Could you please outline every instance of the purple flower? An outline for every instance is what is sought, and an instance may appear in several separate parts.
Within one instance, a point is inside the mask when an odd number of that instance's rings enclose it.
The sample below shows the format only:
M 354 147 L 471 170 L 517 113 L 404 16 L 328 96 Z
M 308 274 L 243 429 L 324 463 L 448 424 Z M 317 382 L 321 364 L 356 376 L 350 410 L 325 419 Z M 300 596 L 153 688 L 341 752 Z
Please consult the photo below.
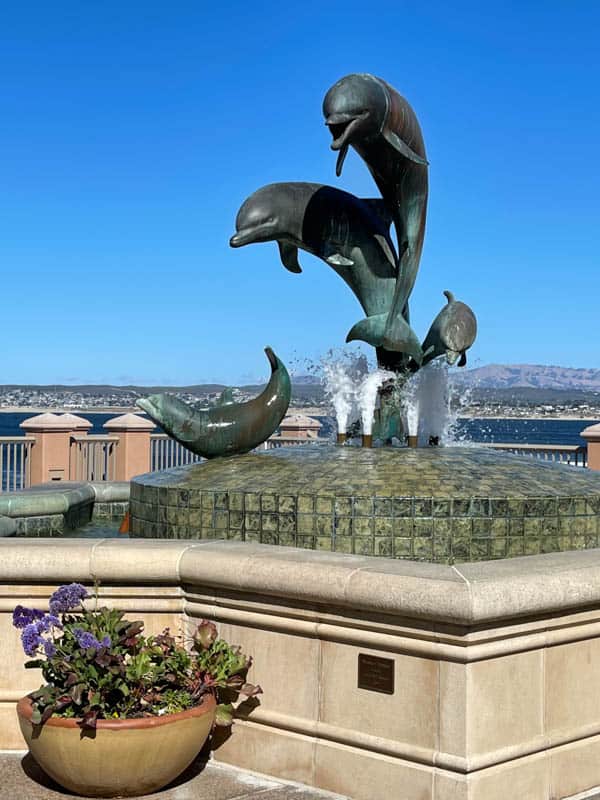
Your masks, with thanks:
M 111 647 L 111 640 L 110 636 L 106 635 L 101 641 L 102 646 L 107 648 Z
M 56 654 L 56 648 L 53 642 L 49 640 L 43 640 L 43 646 L 46 657 L 51 658 Z
M 62 586 L 51 596 L 49 606 L 51 614 L 65 613 L 77 607 L 83 599 L 89 597 L 88 593 L 84 586 L 78 583 L 70 583 L 72 584 Z
M 49 631 L 53 627 L 63 628 L 62 624 L 59 619 L 59 618 L 52 614 L 48 614 L 42 616 L 35 624 L 38 633 L 41 634 Z
M 74 628 L 72 632 L 81 649 L 95 648 L 97 649 L 101 647 L 101 643 L 90 633 L 79 628 Z
M 22 630 L 21 637 L 22 644 L 24 651 L 27 656 L 33 656 L 38 648 L 42 643 L 43 641 L 38 632 L 36 623 L 31 623 Z
M 37 609 L 32 609 L 26 608 L 18 604 L 13 611 L 13 625 L 17 628 L 22 629 L 35 621 L 44 618 L 44 612 Z

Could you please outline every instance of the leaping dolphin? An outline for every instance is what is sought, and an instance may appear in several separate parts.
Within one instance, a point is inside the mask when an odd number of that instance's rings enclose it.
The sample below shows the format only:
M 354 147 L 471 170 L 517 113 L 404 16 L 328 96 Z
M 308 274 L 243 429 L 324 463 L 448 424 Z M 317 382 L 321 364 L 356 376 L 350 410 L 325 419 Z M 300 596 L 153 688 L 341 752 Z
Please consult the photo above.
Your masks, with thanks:
M 172 395 L 159 394 L 139 399 L 136 403 L 167 433 L 195 454 L 208 458 L 249 452 L 267 439 L 276 430 L 287 411 L 291 397 L 291 383 L 287 369 L 269 346 L 264 350 L 271 365 L 271 377 L 263 392 L 257 397 L 245 403 L 232 403 L 226 395 L 222 404 L 210 409 L 196 410 Z
M 298 259 L 298 249 L 303 250 L 316 256 L 331 266 L 353 291 L 368 316 L 389 311 L 395 290 L 397 263 L 396 253 L 389 231 L 391 218 L 381 200 L 364 200 L 333 187 L 304 182 L 271 183 L 261 188 L 244 201 L 236 217 L 236 232 L 230 239 L 230 246 L 239 247 L 256 242 L 277 241 L 283 265 L 292 272 L 302 272 Z
M 466 352 L 472 345 L 475 340 L 477 331 L 477 323 L 475 315 L 469 306 L 462 302 L 456 301 L 452 292 L 447 290 L 443 293 L 446 297 L 448 302 L 435 318 L 423 343 L 422 348 L 424 353 L 423 364 L 445 354 L 448 364 L 453 365 L 458 359 L 458 366 L 463 367 L 467 364 Z
M 397 233 L 400 258 L 397 284 L 390 315 L 386 323 L 382 345 L 388 350 L 403 351 L 403 321 L 408 322 L 408 301 L 416 279 L 423 245 L 428 191 L 427 161 L 422 133 L 414 111 L 404 97 L 383 80 L 369 74 L 352 74 L 343 78 L 328 90 L 323 103 L 325 122 L 333 136 L 332 149 L 339 152 L 335 174 L 340 175 L 349 146 L 353 147 L 365 162 L 382 194 L 385 203 L 392 214 Z

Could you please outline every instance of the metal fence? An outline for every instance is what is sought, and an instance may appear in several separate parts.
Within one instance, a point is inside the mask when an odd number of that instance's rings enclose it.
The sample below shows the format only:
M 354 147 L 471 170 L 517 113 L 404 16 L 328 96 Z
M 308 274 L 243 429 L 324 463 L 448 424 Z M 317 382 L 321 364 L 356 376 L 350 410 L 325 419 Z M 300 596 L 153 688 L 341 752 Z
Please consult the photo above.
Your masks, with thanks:
M 199 462 L 203 460 L 200 456 L 194 454 L 182 445 L 165 434 L 151 434 L 150 471 L 153 472 Z
M 546 461 L 566 464 L 574 466 L 583 467 L 587 467 L 587 450 L 586 446 L 571 445 L 551 446 L 553 445 L 533 444 L 493 443 L 485 446 L 519 455 L 528 455 Z
M 35 437 L 22 436 L 18 437 L 0 437 L 0 491 L 15 491 L 30 487 L 30 457 L 31 449 L 35 441 Z
M 116 450 L 120 438 L 116 436 L 94 435 L 72 435 L 71 440 L 71 476 L 74 480 L 83 481 L 110 481 L 115 479 L 116 469 Z

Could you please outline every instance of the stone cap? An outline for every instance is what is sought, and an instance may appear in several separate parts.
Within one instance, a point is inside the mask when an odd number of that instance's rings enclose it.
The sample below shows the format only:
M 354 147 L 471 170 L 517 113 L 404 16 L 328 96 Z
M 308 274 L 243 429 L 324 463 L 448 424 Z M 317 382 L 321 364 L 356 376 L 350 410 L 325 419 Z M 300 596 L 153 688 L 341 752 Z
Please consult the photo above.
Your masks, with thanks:
M 44 413 L 24 420 L 19 426 L 25 430 L 36 432 L 59 432 L 72 431 L 77 429 L 81 429 L 81 425 L 77 428 L 74 427 L 73 419 L 82 419 L 70 414 L 59 415 L 52 413 Z
M 105 429 L 115 431 L 152 431 L 157 427 L 151 420 L 133 413 L 126 413 L 126 414 L 116 417 L 107 421 L 103 426 Z
M 75 415 L 71 413 L 65 413 L 60 415 L 60 419 L 64 422 L 69 422 L 73 430 L 84 430 L 93 428 L 93 423 L 86 419 L 82 417 Z
M 584 438 L 590 441 L 600 441 L 600 423 L 589 426 L 582 431 L 580 435 Z
M 300 414 L 293 414 L 285 417 L 280 424 L 280 428 L 309 429 L 320 429 L 323 425 L 317 420 L 308 416 Z
M 126 583 L 201 586 L 203 594 L 210 587 L 310 603 L 327 609 L 350 609 L 395 619 L 422 619 L 469 627 L 500 620 L 549 614 L 597 606 L 600 602 L 600 550 L 573 551 L 450 566 L 400 560 L 347 555 L 243 542 L 219 541 L 100 540 L 36 538 L 0 539 L 0 581 L 15 583 L 39 582 L 60 583 L 75 580 L 88 584 L 98 579 L 108 584 Z

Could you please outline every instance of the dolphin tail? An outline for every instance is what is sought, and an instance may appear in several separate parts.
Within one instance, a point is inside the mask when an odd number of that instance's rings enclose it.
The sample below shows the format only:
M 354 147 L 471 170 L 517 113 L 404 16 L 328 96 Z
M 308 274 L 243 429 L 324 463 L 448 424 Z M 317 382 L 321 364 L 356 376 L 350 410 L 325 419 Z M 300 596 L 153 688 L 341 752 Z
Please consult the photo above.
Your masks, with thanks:
M 349 332 L 346 338 L 346 342 L 361 340 L 375 347 L 383 347 L 388 350 L 409 354 L 420 366 L 423 358 L 423 352 L 417 336 L 410 326 L 402 316 L 396 318 L 392 327 L 393 339 L 389 339 L 388 332 L 390 328 L 389 312 L 368 316 L 354 325 Z

